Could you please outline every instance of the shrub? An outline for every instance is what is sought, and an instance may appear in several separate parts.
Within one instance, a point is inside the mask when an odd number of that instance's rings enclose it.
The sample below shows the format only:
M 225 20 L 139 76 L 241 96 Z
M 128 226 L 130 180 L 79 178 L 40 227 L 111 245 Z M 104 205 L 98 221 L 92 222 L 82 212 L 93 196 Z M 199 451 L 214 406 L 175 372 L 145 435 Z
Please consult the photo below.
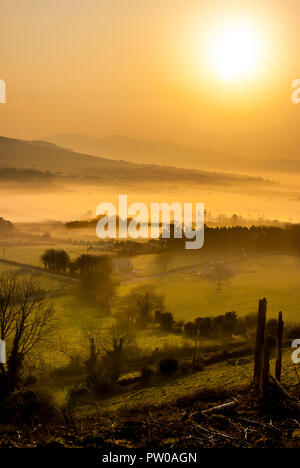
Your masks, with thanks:
M 191 373 L 192 369 L 192 367 L 190 363 L 186 362 L 182 362 L 179 366 L 179 372 L 184 375 L 186 375 L 190 373 Z
M 286 329 L 286 336 L 291 340 L 300 338 L 300 327 L 298 326 L 292 326 L 288 329 Z
M 36 392 L 29 390 L 21 390 L 14 393 L 5 400 L 4 407 L 5 408 L 3 412 L 4 420 L 12 422 L 19 426 L 43 424 L 47 425 L 57 418 L 58 414 L 54 405 L 48 395 L 42 395 Z
M 178 360 L 173 358 L 168 358 L 163 360 L 162 360 L 159 365 L 159 368 L 161 373 L 166 375 L 175 373 L 177 371 L 178 367 Z
M 35 385 L 37 382 L 37 378 L 35 376 L 31 375 L 30 375 L 25 378 L 23 383 L 24 387 L 29 387 Z
M 275 319 L 271 319 L 267 321 L 266 326 L 266 333 L 271 336 L 276 337 L 277 335 L 277 326 L 278 328 L 277 320 Z
M 106 395 L 115 393 L 116 388 L 114 383 L 107 380 L 108 379 L 102 379 L 104 380 L 99 380 L 99 381 L 95 387 L 95 391 L 98 396 Z
M 196 329 L 201 336 L 207 336 L 209 335 L 211 331 L 213 326 L 213 322 L 211 318 L 209 317 L 199 317 L 195 319 L 195 325 Z
M 154 317 L 154 321 L 159 324 L 160 324 L 162 313 L 158 310 L 156 310 L 155 313 Z
M 162 314 L 160 323 L 161 327 L 164 331 L 171 331 L 173 327 L 174 322 L 173 315 L 169 312 L 167 312 Z
M 154 369 L 149 366 L 143 366 L 141 370 L 141 376 L 142 380 L 146 381 L 150 379 L 154 374 Z
M 202 359 L 199 359 L 194 363 L 193 370 L 199 372 L 197 371 L 201 371 L 203 370 L 205 366 L 204 367 L 204 363 Z
M 173 332 L 179 334 L 181 333 L 184 326 L 184 321 L 182 320 L 175 322 L 173 326 Z
M 189 322 L 187 322 L 184 326 L 184 330 L 186 335 L 192 337 L 194 337 L 196 334 L 196 327 L 195 323 Z

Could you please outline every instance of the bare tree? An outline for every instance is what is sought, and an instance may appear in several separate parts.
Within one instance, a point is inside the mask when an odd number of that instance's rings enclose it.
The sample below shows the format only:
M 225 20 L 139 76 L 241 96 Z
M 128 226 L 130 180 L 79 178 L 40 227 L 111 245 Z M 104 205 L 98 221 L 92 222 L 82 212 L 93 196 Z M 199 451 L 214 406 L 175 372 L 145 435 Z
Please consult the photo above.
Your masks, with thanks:
M 86 332 L 84 335 L 86 340 L 88 343 L 89 351 L 87 360 L 85 362 L 85 366 L 87 377 L 88 384 L 93 385 L 97 380 L 97 371 L 98 371 L 97 367 L 99 363 L 100 349 L 100 334 Z
M 99 421 L 100 419 L 100 411 L 97 399 L 97 391 L 96 387 L 97 383 L 97 372 L 98 356 L 100 351 L 98 347 L 99 337 L 93 333 L 86 332 L 84 335 L 89 344 L 89 354 L 88 358 L 84 363 L 79 356 L 67 350 L 65 343 L 61 342 L 58 351 L 65 355 L 69 359 L 72 366 L 78 373 L 79 379 L 74 381 L 73 382 L 73 389 L 77 388 L 84 378 L 84 387 L 87 391 L 91 399 L 91 402 L 95 408 Z M 74 425 L 73 417 L 74 401 L 73 401 L 70 390 L 67 393 L 67 403 L 68 415 Z
M 164 309 L 163 298 L 161 295 L 157 294 L 155 288 L 151 285 L 145 284 L 136 287 L 132 289 L 132 290 L 128 295 L 124 297 L 122 306 L 126 314 L 129 321 L 136 320 L 136 323 L 142 328 L 146 328 L 151 320 L 153 319 L 154 311 L 158 310 L 162 311 Z
M 16 274 L 7 273 L 0 275 L 0 329 L 1 339 L 4 340 L 11 334 L 13 330 L 13 326 L 16 314 L 15 307 L 18 285 L 17 278 Z
M 112 327 L 107 330 L 107 334 L 103 341 L 105 343 L 103 347 L 105 351 L 105 355 L 103 357 L 103 361 L 105 365 L 108 376 L 114 380 L 120 376 L 124 362 L 129 355 L 130 351 L 136 351 L 136 335 L 130 324 L 126 321 L 118 320 Z
M 2 364 L 0 368 L 1 374 L 0 384 L 5 393 L 10 393 L 19 385 L 24 358 L 42 341 L 48 336 L 52 328 L 53 309 L 41 290 L 32 279 L 26 280 L 19 279 L 16 274 L 11 272 L 0 275 L 0 333 L 1 339 L 7 341 L 7 365 Z

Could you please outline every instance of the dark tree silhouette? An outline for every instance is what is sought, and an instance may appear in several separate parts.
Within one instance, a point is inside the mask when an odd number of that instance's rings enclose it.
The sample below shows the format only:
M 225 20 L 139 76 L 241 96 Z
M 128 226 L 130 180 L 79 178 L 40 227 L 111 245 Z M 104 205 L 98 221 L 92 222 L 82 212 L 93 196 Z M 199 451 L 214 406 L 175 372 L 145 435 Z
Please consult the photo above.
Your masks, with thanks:
M 98 256 L 82 255 L 76 262 L 81 273 L 82 289 L 83 295 L 87 300 L 95 305 L 106 314 L 111 314 L 111 305 L 114 297 L 117 284 L 112 277 L 112 265 L 110 256 L 106 255 Z
M 52 272 L 60 273 L 64 273 L 66 272 L 70 262 L 70 258 L 68 254 L 65 250 L 61 250 L 49 249 L 43 253 L 41 257 L 41 261 L 44 265 L 44 267 Z
M 53 309 L 38 286 L 31 280 L 22 280 L 18 279 L 17 275 L 12 273 L 5 273 L 0 276 L 0 333 L 1 339 L 6 341 L 7 345 L 7 361 L 6 368 L 2 363 L 0 366 L 0 393 L 4 394 L 11 393 L 21 383 L 21 375 L 24 359 L 38 344 L 48 336 L 51 331 Z
M 135 320 L 138 326 L 142 328 L 146 328 L 148 326 L 149 322 L 153 320 L 153 315 L 154 311 L 158 309 L 163 310 L 163 298 L 161 295 L 157 294 L 155 288 L 151 285 L 144 285 L 138 286 L 133 289 L 130 294 L 125 297 L 123 301 L 123 306 L 127 314 L 128 319 L 131 321 Z

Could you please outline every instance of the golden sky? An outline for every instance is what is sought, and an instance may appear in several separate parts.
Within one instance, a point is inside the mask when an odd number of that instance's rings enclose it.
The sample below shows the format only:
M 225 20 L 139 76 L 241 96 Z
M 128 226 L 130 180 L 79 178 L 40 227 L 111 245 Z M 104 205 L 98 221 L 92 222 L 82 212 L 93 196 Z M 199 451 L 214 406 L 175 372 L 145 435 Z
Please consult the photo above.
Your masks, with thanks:
M 0 104 L 1 135 L 24 138 L 42 138 L 59 133 L 78 133 L 96 136 L 115 134 L 158 140 L 165 140 L 251 156 L 297 157 L 299 145 L 300 106 L 291 103 L 291 81 L 300 77 L 299 25 L 300 11 L 300 0 L 238 0 L 0 0 L 1 21 L 0 40 L 0 78 L 7 82 L 7 104 Z M 223 80 L 214 59 L 214 44 L 219 43 L 219 53 L 223 53 L 224 37 L 222 33 L 229 23 L 248 30 L 256 42 L 249 70 L 228 81 Z

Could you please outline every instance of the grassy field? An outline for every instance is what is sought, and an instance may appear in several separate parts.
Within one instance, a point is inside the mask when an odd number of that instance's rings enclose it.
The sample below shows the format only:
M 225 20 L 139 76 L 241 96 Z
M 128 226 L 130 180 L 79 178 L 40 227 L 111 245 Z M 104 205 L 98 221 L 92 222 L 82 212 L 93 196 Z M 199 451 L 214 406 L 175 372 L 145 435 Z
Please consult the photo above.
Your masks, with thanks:
M 269 255 L 240 259 L 232 262 L 239 272 L 237 276 L 222 285 L 222 289 L 218 292 L 216 284 L 205 281 L 198 275 L 186 272 L 168 273 L 164 275 L 152 276 L 148 278 L 137 278 L 125 283 L 121 283 L 118 289 L 118 294 L 123 295 L 129 292 L 132 288 L 145 282 L 153 284 L 165 298 L 166 308 L 173 313 L 176 320 L 192 320 L 199 316 L 215 316 L 233 310 L 240 316 L 250 313 L 256 313 L 259 298 L 266 297 L 268 301 L 268 318 L 277 316 L 279 309 L 283 311 L 285 321 L 291 322 L 300 322 L 300 257 Z M 72 285 L 69 279 L 53 277 L 46 275 L 39 275 L 34 277 L 45 291 L 61 290 L 60 296 L 52 299 L 57 312 L 59 327 L 66 333 L 70 328 L 70 336 L 75 329 L 94 325 L 95 310 L 80 302 L 75 296 L 76 283 Z M 171 335 L 158 337 L 155 333 L 140 333 L 138 340 L 143 349 L 148 349 L 163 345 L 172 346 L 176 340 L 181 345 L 182 337 Z M 33 261 L 38 259 L 43 247 L 39 246 L 23 252 L 23 258 L 18 258 L 18 248 L 14 247 L 14 255 L 16 260 L 29 262 L 30 254 Z M 153 255 L 136 257 L 137 263 L 146 270 L 153 261 Z M 76 245 L 73 251 L 68 249 L 68 253 L 76 255 L 78 250 Z M 177 264 L 186 266 L 185 260 L 178 259 Z M 63 292 L 70 286 L 74 288 L 74 295 L 69 291 Z M 8 268 L 0 262 L 0 272 Z M 195 264 L 199 264 L 199 258 L 196 254 Z M 187 262 L 192 263 L 192 257 L 188 257 Z
M 191 267 L 202 263 L 208 260 L 208 256 L 204 252 L 200 251 L 195 252 L 191 253 L 191 251 L 185 251 L 184 255 L 179 255 L 171 254 L 166 265 L 165 271 L 168 271 L 187 267 Z M 145 255 L 139 255 L 135 257 L 130 258 L 135 270 L 139 276 L 145 276 L 157 274 L 162 273 L 161 268 L 156 260 L 158 255 L 154 254 L 147 254 Z
M 215 284 L 203 280 L 197 275 L 190 273 L 178 273 L 145 279 L 145 283 L 150 283 L 156 286 L 158 292 L 162 293 L 165 297 L 167 309 L 174 314 L 175 319 L 192 320 L 200 316 L 213 316 L 234 310 L 240 315 L 256 312 L 259 298 L 266 297 L 268 301 L 268 317 L 274 317 L 278 314 L 279 310 L 283 311 L 285 319 L 291 322 L 298 322 L 300 318 L 300 257 L 272 255 L 240 259 L 233 263 L 239 272 L 237 276 L 222 285 L 222 290 L 218 291 Z M 127 293 L 137 284 L 142 284 L 141 280 L 121 285 L 118 292 L 122 295 Z
M 0 261 L 5 254 L 5 259 L 35 266 L 41 266 L 40 258 L 44 251 L 53 246 L 49 240 L 49 245 L 45 244 L 39 245 L 5 246 L 5 253 L 0 246 Z M 159 266 L 156 261 L 156 254 L 145 254 L 133 257 L 129 257 L 136 271 L 139 275 L 144 276 L 161 273 Z M 169 270 L 196 265 L 207 260 L 204 252 L 198 251 L 195 253 L 185 252 L 185 255 L 171 255 L 165 270 Z M 80 255 L 87 253 L 87 245 L 85 244 L 78 245 L 64 242 L 55 242 L 53 248 L 66 250 L 72 259 L 74 259 Z M 94 246 L 92 251 L 88 252 L 97 255 L 102 255 L 105 253 L 101 247 Z
M 116 396 L 106 399 L 98 403 L 102 411 L 112 411 L 124 408 L 132 408 L 141 407 L 149 405 L 158 406 L 163 404 L 167 404 L 183 396 L 192 395 L 195 391 L 200 391 L 205 389 L 214 391 L 219 390 L 225 390 L 234 392 L 240 388 L 249 385 L 253 376 L 253 363 L 251 359 L 248 364 L 232 366 L 227 365 L 226 361 L 206 367 L 203 371 L 183 377 L 163 379 L 146 386 L 139 385 L 135 388 Z M 283 355 L 282 382 L 284 386 L 294 385 L 298 381 L 291 360 L 291 351 L 286 349 Z M 77 408 L 79 413 L 87 414 L 94 411 L 94 407 L 87 401 Z M 273 357 L 270 362 L 271 372 L 274 372 L 275 360 Z
M 45 250 L 52 247 L 50 240 L 48 245 L 11 246 L 5 247 L 5 259 L 8 260 L 31 265 L 36 266 L 42 266 L 40 259 L 41 256 Z M 60 243 L 58 244 L 54 244 L 53 248 L 58 249 L 63 249 L 67 251 L 72 259 L 76 257 L 85 253 L 87 248 L 85 245 L 74 245 L 67 243 Z M 0 251 L 0 257 L 3 258 L 3 248 Z
M 237 258 L 231 262 L 239 272 L 234 278 L 222 285 L 222 289 L 218 292 L 216 284 L 205 281 L 194 272 L 178 271 L 145 278 L 134 278 L 119 285 L 118 294 L 124 295 L 137 285 L 149 282 L 156 287 L 158 292 L 164 295 L 167 309 L 173 313 L 176 320 L 192 320 L 199 316 L 213 316 L 234 310 L 240 316 L 250 313 L 257 313 L 258 298 L 266 297 L 268 301 L 268 318 L 275 317 L 282 309 L 285 322 L 295 323 L 300 321 L 300 257 L 268 255 L 264 256 Z M 37 272 L 33 278 L 48 292 L 55 309 L 56 333 L 51 341 L 38 350 L 39 358 L 51 369 L 67 364 L 70 360 L 63 350 L 73 355 L 84 357 L 87 351 L 87 345 L 84 341 L 84 332 L 109 328 L 114 320 L 108 317 L 101 317 L 101 313 L 78 298 L 77 290 L 80 284 L 69 278 L 61 278 Z M 253 363 L 237 366 L 228 365 L 225 361 L 205 367 L 203 371 L 190 375 L 182 375 L 176 378 L 155 379 L 152 383 L 146 385 L 138 384 L 128 388 L 120 394 L 99 402 L 102 411 L 112 411 L 120 408 L 163 404 L 205 388 L 214 390 L 218 387 L 232 391 L 251 382 Z M 183 335 L 168 334 L 155 329 L 136 332 L 137 356 L 150 356 L 156 348 L 171 354 L 172 350 L 193 346 L 193 341 Z M 283 383 L 287 385 L 294 384 L 296 380 L 295 370 L 291 364 L 291 350 L 285 350 L 283 366 Z M 14 247 L 15 260 L 34 264 L 44 247 L 31 248 L 20 258 L 16 247 Z M 153 256 L 139 256 L 136 263 L 146 274 L 153 262 Z M 87 414 L 94 411 L 90 401 L 86 398 L 79 402 L 78 413 Z M 186 262 L 182 259 L 177 259 L 178 268 L 199 264 L 200 257 L 196 256 L 194 260 L 190 256 Z M 64 404 L 65 398 L 64 391 L 54 385 L 55 400 Z M 76 248 L 72 251 L 67 248 L 68 253 L 76 255 L 80 252 Z M 8 269 L 7 265 L 0 263 L 0 272 Z M 140 368 L 131 370 L 138 372 Z
M 215 284 L 202 280 L 199 275 L 185 272 L 169 273 L 155 277 L 134 279 L 127 283 L 121 283 L 117 291 L 121 295 L 127 294 L 134 286 L 145 283 L 152 283 L 165 298 L 166 308 L 173 313 L 176 320 L 192 320 L 199 316 L 213 316 L 234 310 L 240 316 L 250 313 L 256 313 L 258 299 L 265 296 L 268 301 L 268 318 L 277 316 L 279 310 L 283 311 L 285 321 L 291 323 L 300 321 L 300 258 L 288 256 L 277 256 L 273 255 L 240 259 L 232 262 L 239 272 L 236 277 L 223 284 L 222 290 L 218 291 Z M 78 284 L 67 278 L 52 277 L 48 275 L 37 274 L 34 278 L 44 290 L 48 291 L 56 312 L 57 332 L 56 336 L 57 342 L 62 342 L 71 349 L 80 351 L 82 340 L 82 331 L 108 328 L 113 321 L 108 318 L 101 318 L 101 313 L 78 299 L 77 294 Z M 146 355 L 151 354 L 156 348 L 163 349 L 171 349 L 175 347 L 183 347 L 192 345 L 190 339 L 183 336 L 163 333 L 151 329 L 137 333 L 136 341 L 137 346 Z M 50 361 L 57 365 L 65 358 L 47 349 L 45 354 Z M 153 256 L 139 256 L 138 261 L 142 267 L 144 259 L 144 270 L 153 260 Z M 29 262 L 29 251 L 21 258 L 17 257 L 18 248 L 14 247 L 15 260 Z M 38 259 L 42 247 L 31 248 L 32 259 Z M 0 272 L 7 270 L 7 265 L 0 263 Z M 200 261 L 196 257 L 196 264 Z M 192 262 L 190 257 L 187 262 Z

